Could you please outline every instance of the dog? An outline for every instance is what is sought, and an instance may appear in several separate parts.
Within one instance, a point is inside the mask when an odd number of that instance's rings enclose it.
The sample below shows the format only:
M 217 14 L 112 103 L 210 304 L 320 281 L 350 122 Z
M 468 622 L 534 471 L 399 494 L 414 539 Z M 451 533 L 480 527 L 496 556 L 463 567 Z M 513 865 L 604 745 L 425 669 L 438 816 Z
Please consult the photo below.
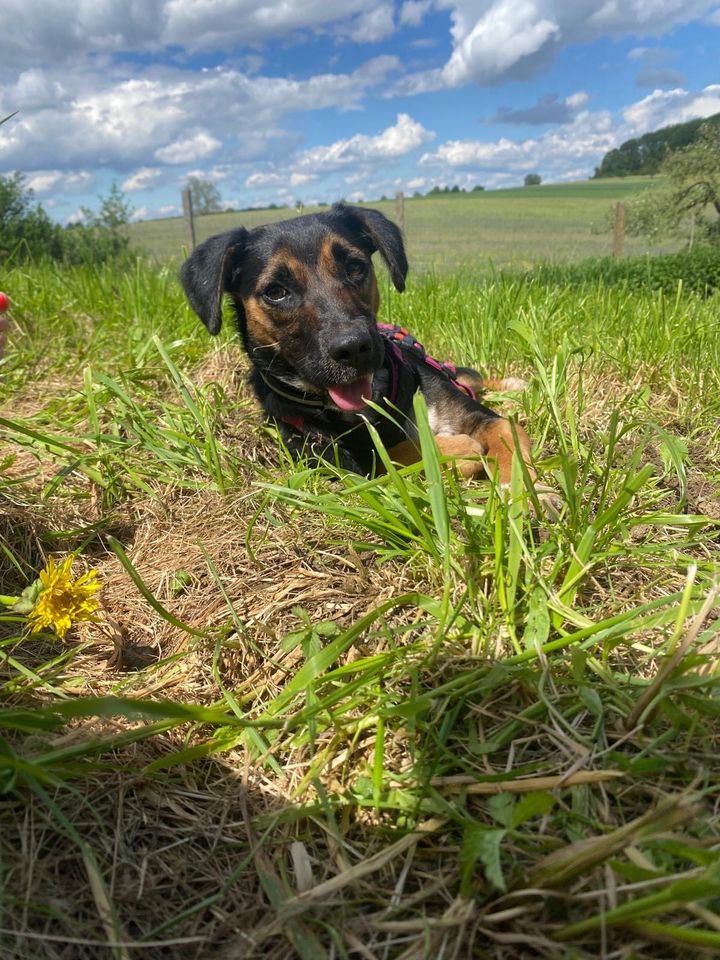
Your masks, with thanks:
M 268 419 L 275 422 L 292 455 L 334 460 L 341 468 L 370 476 L 376 468 L 376 450 L 366 423 L 373 423 L 393 461 L 406 466 L 421 459 L 413 412 L 413 395 L 420 389 L 426 401 L 430 425 L 441 454 L 453 457 L 460 473 L 467 478 L 483 475 L 488 467 L 505 486 L 510 482 L 513 453 L 517 451 L 534 481 L 529 439 L 524 431 L 476 399 L 485 388 L 507 386 L 507 381 L 487 382 L 473 369 L 437 364 L 406 331 L 376 323 L 380 299 L 371 256 L 378 251 L 398 292 L 404 291 L 408 264 L 400 229 L 378 211 L 337 202 L 327 210 L 247 230 L 243 227 L 209 238 L 194 250 L 181 267 L 181 281 L 190 304 L 212 335 L 219 334 L 225 293 L 233 302 L 238 329 L 252 366 L 250 382 Z

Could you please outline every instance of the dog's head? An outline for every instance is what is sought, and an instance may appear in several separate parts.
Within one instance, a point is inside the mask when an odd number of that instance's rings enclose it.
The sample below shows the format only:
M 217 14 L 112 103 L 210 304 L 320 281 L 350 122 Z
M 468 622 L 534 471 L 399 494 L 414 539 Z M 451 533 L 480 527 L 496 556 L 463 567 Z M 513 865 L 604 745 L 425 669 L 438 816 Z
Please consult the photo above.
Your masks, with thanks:
M 399 228 L 378 211 L 338 203 L 325 212 L 274 223 L 248 231 L 242 228 L 208 239 L 194 251 L 181 268 L 181 280 L 190 304 L 213 335 L 220 331 L 223 295 L 228 292 L 234 302 L 240 329 L 249 357 L 259 368 L 298 388 L 318 393 L 327 392 L 340 410 L 360 409 L 374 373 L 384 362 L 384 347 L 374 319 L 380 300 L 371 258 L 377 250 L 388 267 L 394 286 L 403 291 L 408 265 Z

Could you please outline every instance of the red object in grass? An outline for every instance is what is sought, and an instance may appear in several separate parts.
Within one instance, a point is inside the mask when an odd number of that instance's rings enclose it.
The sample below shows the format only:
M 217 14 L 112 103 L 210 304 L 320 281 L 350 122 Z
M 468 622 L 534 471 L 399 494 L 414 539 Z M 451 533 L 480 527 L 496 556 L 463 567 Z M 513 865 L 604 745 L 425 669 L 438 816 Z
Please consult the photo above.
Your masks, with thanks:
M 7 311 L 10 305 L 10 300 L 6 293 L 0 291 L 0 313 Z

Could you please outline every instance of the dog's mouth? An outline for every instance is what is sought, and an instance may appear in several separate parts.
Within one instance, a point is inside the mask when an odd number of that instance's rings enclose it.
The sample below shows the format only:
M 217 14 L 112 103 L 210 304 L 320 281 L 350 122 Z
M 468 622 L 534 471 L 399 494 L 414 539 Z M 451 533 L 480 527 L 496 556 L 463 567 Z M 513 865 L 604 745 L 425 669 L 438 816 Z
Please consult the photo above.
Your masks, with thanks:
M 359 411 L 367 405 L 367 401 L 372 399 L 373 374 L 366 374 L 349 383 L 335 385 L 327 388 L 330 398 L 339 409 L 346 412 Z

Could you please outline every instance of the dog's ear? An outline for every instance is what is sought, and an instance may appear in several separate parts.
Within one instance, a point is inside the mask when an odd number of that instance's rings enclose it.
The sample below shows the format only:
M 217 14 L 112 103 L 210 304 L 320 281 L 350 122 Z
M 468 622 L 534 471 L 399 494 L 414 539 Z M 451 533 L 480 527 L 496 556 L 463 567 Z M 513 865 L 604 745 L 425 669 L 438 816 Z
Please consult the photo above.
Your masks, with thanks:
M 181 267 L 180 278 L 189 303 L 212 335 L 217 335 L 221 327 L 223 294 L 233 289 L 239 274 L 249 234 L 245 228 L 239 228 L 230 232 L 211 237 L 196 248 Z
M 405 280 L 409 269 L 401 232 L 397 225 L 377 210 L 338 203 L 331 207 L 330 213 L 349 225 L 359 229 L 359 238 L 368 242 L 372 252 L 378 251 L 387 266 L 394 285 L 401 293 L 405 288 Z

